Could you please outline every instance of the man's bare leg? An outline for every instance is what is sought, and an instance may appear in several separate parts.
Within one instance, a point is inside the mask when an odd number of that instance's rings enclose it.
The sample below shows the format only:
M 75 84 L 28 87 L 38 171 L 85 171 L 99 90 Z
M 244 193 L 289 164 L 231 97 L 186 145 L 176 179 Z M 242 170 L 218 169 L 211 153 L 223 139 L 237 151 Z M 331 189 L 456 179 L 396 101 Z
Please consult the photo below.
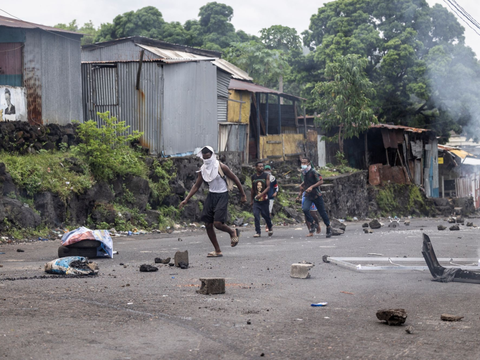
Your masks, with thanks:
M 214 228 L 214 224 L 212 223 L 207 223 L 206 226 L 207 233 L 209 238 L 211 242 L 214 247 L 216 253 L 221 253 L 221 249 L 220 248 L 217 240 L 216 235 Z

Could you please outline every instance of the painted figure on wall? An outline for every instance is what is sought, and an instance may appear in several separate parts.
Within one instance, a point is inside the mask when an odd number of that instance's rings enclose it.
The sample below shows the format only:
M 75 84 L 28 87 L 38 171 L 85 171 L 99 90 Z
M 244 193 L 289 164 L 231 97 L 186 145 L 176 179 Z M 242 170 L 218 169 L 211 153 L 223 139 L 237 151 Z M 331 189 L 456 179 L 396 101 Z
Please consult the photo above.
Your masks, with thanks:
M 5 115 L 11 115 L 15 114 L 15 107 L 11 102 L 11 93 L 9 89 L 7 88 L 5 88 L 5 99 L 7 106 L 4 111 Z

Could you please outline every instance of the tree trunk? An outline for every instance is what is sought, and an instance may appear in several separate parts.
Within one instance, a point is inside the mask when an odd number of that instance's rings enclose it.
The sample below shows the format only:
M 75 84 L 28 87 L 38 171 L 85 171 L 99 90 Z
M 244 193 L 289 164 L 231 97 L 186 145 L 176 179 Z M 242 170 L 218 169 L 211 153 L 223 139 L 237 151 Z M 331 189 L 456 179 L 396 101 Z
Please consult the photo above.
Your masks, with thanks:
M 339 150 L 342 154 L 344 152 L 343 149 L 344 142 L 343 139 L 343 131 L 342 126 L 339 127 L 338 138 Z

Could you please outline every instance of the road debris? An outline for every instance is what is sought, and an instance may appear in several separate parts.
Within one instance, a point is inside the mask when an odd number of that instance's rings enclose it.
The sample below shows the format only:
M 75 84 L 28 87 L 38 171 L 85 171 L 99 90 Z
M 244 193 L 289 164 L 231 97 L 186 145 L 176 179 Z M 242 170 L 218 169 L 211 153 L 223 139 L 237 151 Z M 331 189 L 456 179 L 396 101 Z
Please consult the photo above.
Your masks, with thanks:
M 175 252 L 174 261 L 175 266 L 180 267 L 179 263 L 182 262 L 188 266 L 189 264 L 188 252 L 187 250 L 182 252 L 180 251 Z
M 407 315 L 405 309 L 382 309 L 377 311 L 376 315 L 379 320 L 384 321 L 389 325 L 394 326 L 396 326 L 404 324 L 407 318 Z
M 375 220 L 370 221 L 369 225 L 371 229 L 378 229 L 382 227 L 382 225 L 377 219 L 373 219 Z
M 154 266 L 147 264 L 142 264 L 140 267 L 140 272 L 153 272 L 158 271 L 158 268 Z
M 171 260 L 171 258 L 169 257 L 165 259 L 157 258 L 154 259 L 155 263 L 169 264 Z
M 225 292 L 225 278 L 221 278 L 209 277 L 207 278 L 200 278 L 201 285 L 200 289 L 196 291 L 197 293 L 207 295 L 224 294 Z
M 438 225 L 437 228 L 438 230 L 442 231 L 446 229 L 447 227 L 443 225 Z
M 292 278 L 296 278 L 305 279 L 310 278 L 310 275 L 309 271 L 314 265 L 311 263 L 295 263 L 291 265 L 291 271 L 290 275 Z
M 312 303 L 311 306 L 314 307 L 323 307 L 327 306 L 328 303 L 326 302 L 321 302 L 317 303 Z
M 75 256 L 71 257 L 66 257 L 53 260 L 45 264 L 45 272 L 50 274 L 71 275 L 96 275 L 99 269 L 97 263 L 90 261 L 84 257 Z
M 451 322 L 460 321 L 464 318 L 463 316 L 459 316 L 447 314 L 442 314 L 441 316 L 441 320 L 443 321 L 447 321 Z
M 453 225 L 448 229 L 452 231 L 456 231 L 460 230 L 459 226 L 457 225 Z
M 428 235 L 423 234 L 423 244 L 422 253 L 429 269 L 433 277 L 433 281 L 446 282 L 451 282 L 449 281 L 458 282 L 473 283 L 480 284 L 480 273 L 475 271 L 471 271 L 459 268 L 446 268 L 440 265 L 433 248 L 433 246 Z
M 412 326 L 408 326 L 405 330 L 407 334 L 413 334 L 414 332 L 414 328 Z

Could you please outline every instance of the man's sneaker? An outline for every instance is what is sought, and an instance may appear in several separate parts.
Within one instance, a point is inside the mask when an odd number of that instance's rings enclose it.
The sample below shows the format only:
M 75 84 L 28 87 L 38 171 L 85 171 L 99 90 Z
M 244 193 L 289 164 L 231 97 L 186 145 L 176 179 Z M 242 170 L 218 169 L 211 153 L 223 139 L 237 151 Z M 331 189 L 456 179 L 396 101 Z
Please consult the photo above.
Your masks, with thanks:
M 332 236 L 332 231 L 331 226 L 328 226 L 327 228 L 326 237 L 329 238 Z
M 268 236 L 271 237 L 273 234 L 273 230 L 269 230 L 268 232 Z
M 252 237 L 256 238 L 261 237 L 261 234 L 257 233 Z

